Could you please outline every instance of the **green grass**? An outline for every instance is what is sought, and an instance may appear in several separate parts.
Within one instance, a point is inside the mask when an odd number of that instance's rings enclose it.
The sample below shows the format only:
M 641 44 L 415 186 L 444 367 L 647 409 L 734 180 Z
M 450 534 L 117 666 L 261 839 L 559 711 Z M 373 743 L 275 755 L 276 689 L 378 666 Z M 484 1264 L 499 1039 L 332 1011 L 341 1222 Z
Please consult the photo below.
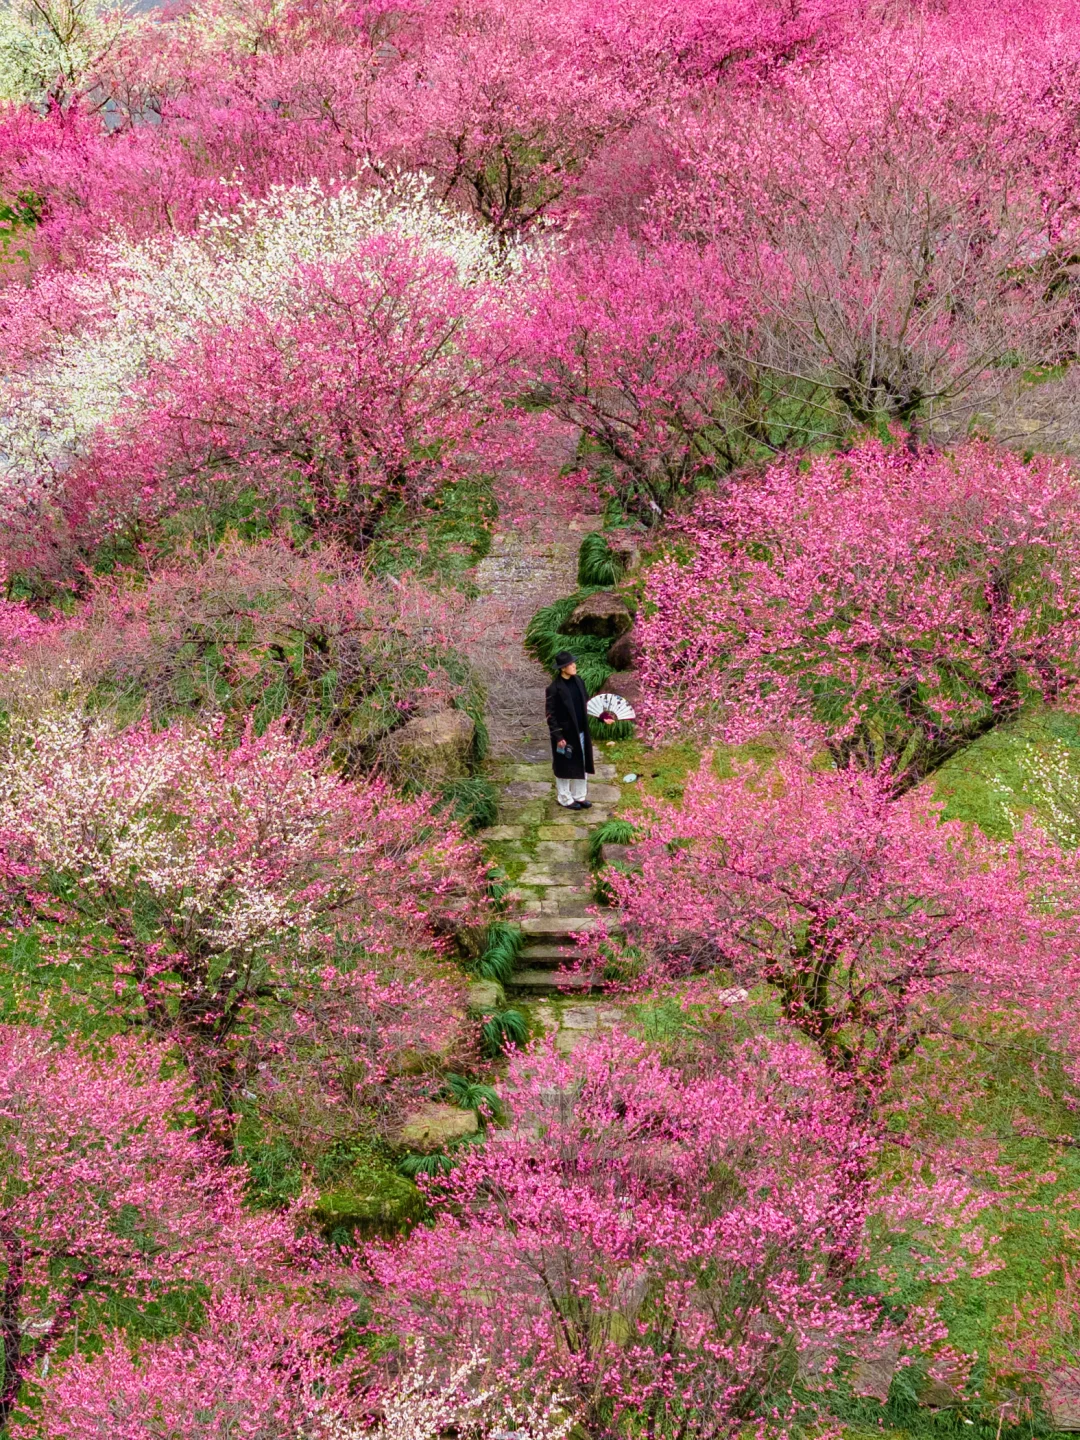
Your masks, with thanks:
M 521 1047 L 527 1043 L 529 1036 L 529 1024 L 526 1015 L 516 1008 L 510 1007 L 493 1013 L 485 1020 L 481 1028 L 482 1041 L 486 1055 L 490 1058 L 496 1058 L 504 1053 L 510 1046 Z
M 495 921 L 488 927 L 481 953 L 473 968 L 479 977 L 505 983 L 512 975 L 517 958 L 524 946 L 524 936 L 519 927 L 504 921 Z
M 602 847 L 607 844 L 623 845 L 632 844 L 636 836 L 636 827 L 628 820 L 617 817 L 612 817 L 593 829 L 587 843 L 587 853 L 590 864 L 595 867 L 602 863 Z
M 1071 807 L 1080 799 L 1080 718 L 1064 712 L 1038 711 L 986 735 L 944 765 L 930 781 L 935 799 L 944 804 L 943 817 L 973 823 L 991 838 L 1006 839 L 1012 835 L 1017 819 L 1029 814 L 1067 844 L 1076 842 L 1065 832 Z
M 610 550 L 607 538 L 603 532 L 589 532 L 584 537 L 579 549 L 577 579 L 579 586 L 588 587 L 609 587 L 616 584 L 622 577 L 623 567 L 621 560 Z
M 439 797 L 449 812 L 469 834 L 496 824 L 498 813 L 498 795 L 494 785 L 487 777 L 474 775 L 446 781 L 440 788 Z
M 615 740 L 596 747 L 596 758 L 615 765 L 618 778 L 633 772 L 639 777 L 635 784 L 623 786 L 620 811 L 625 814 L 640 808 L 647 797 L 669 800 L 681 800 L 687 777 L 700 764 L 701 752 L 687 741 L 653 748 L 637 737 L 626 740 Z

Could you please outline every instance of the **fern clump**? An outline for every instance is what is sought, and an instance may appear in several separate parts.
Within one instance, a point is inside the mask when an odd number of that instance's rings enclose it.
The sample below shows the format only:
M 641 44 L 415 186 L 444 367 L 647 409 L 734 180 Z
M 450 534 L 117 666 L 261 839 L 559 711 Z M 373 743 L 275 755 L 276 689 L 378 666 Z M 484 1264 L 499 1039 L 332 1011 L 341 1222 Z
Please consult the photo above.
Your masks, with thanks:
M 617 583 L 623 572 L 623 565 L 619 556 L 611 550 L 607 538 L 603 532 L 595 531 L 585 535 L 579 549 L 577 578 L 579 586 L 608 587 Z
M 481 1028 L 482 1039 L 485 1051 L 490 1058 L 495 1058 L 504 1053 L 510 1046 L 519 1047 L 524 1045 L 528 1039 L 529 1029 L 527 1018 L 522 1012 L 513 1007 L 495 1012 L 487 1018 Z
M 606 657 L 611 640 L 603 637 L 566 633 L 563 628 L 575 608 L 586 595 L 605 587 L 591 586 L 556 601 L 536 612 L 526 629 L 524 640 L 525 646 L 548 671 L 555 671 L 555 655 L 564 650 L 571 651 L 577 659 L 578 672 L 590 693 L 595 693 L 602 689 L 613 668 Z
M 504 921 L 495 921 L 487 929 L 483 948 L 474 968 L 476 974 L 482 978 L 506 983 L 512 975 L 517 958 L 524 946 L 524 935 L 518 927 Z

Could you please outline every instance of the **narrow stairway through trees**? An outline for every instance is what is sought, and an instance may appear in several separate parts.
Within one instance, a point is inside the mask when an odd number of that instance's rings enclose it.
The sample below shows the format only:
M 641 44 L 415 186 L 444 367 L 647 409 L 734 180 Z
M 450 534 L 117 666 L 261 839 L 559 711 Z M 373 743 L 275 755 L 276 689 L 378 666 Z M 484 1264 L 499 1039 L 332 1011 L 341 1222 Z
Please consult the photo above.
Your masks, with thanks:
M 506 992 L 513 1003 L 530 1011 L 534 1025 L 555 1036 L 557 1047 L 568 1051 L 592 1032 L 621 1018 L 621 1010 L 590 988 L 587 978 L 559 973 L 575 953 L 575 935 L 595 929 L 593 881 L 586 848 L 591 830 L 606 820 L 622 794 L 614 766 L 603 762 L 603 747 L 596 747 L 596 773 L 588 788 L 592 809 L 575 813 L 557 805 L 544 712 L 544 692 L 550 676 L 523 648 L 524 630 L 535 611 L 576 589 L 577 551 L 584 532 L 600 527 L 599 515 L 563 516 L 541 498 L 527 517 L 500 518 L 490 551 L 473 574 L 480 593 L 475 606 L 471 657 L 488 689 L 489 771 L 499 791 L 498 824 L 479 835 L 514 879 L 508 918 L 519 924 L 527 939 Z

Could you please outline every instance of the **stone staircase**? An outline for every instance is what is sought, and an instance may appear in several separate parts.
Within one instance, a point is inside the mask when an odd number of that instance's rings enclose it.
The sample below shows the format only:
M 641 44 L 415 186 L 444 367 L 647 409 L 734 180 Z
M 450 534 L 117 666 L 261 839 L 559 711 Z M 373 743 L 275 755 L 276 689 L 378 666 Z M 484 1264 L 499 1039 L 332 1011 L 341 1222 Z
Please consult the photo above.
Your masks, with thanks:
M 557 805 L 550 758 L 496 762 L 492 773 L 500 792 L 499 823 L 479 836 L 512 877 L 509 918 L 519 924 L 526 938 L 513 977 L 505 988 L 513 1003 L 530 1012 L 534 1027 L 554 1034 L 559 1049 L 570 1050 L 590 1033 L 621 1018 L 623 1012 L 596 993 L 587 976 L 562 973 L 576 954 L 575 936 L 595 930 L 599 920 L 588 912 L 594 904 L 592 875 L 586 851 L 590 832 L 607 818 L 621 794 L 613 766 L 597 759 L 597 770 L 589 785 L 590 811 L 570 811 Z

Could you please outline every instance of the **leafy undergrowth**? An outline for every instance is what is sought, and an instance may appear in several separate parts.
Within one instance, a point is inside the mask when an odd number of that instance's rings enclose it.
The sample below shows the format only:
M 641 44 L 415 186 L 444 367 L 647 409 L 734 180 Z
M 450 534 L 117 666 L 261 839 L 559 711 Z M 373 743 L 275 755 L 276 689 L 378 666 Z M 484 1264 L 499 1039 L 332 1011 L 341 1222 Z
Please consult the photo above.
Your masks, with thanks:
M 445 485 L 419 510 L 402 503 L 382 519 L 371 553 L 371 561 L 378 572 L 395 576 L 408 572 L 433 583 L 437 589 L 455 588 L 472 597 L 477 593 L 468 571 L 489 552 L 497 508 L 491 478 L 483 475 L 470 475 L 467 479 Z

